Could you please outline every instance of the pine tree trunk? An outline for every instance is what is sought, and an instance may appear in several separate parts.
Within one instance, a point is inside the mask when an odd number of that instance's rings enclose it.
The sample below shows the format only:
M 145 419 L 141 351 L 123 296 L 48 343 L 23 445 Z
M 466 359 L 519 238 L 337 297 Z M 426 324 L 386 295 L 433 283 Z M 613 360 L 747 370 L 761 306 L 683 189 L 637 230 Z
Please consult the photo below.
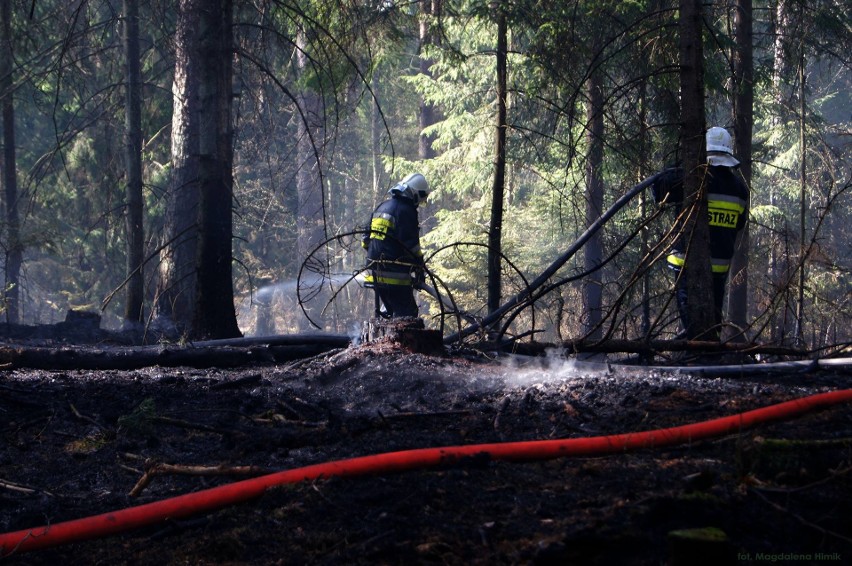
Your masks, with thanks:
M 383 129 L 380 107 L 378 101 L 380 97 L 379 87 L 381 83 L 379 79 L 379 71 L 377 67 L 372 71 L 371 82 L 371 89 L 375 100 L 372 101 L 371 108 L 371 117 L 370 121 L 371 129 L 372 183 L 373 191 L 373 195 L 378 196 L 384 184 L 383 166 L 381 162 L 382 146 L 381 140 Z
M 791 260 L 786 243 L 788 236 L 788 225 L 774 225 L 770 233 L 770 253 L 769 278 L 773 287 L 780 290 L 781 298 L 773 297 L 781 305 L 774 310 L 770 339 L 774 342 L 787 342 L 791 328 L 788 320 L 793 318 L 792 302 L 789 293 L 789 286 L 785 283 L 790 280 Z M 787 77 L 791 77 L 792 63 L 787 54 L 789 42 L 794 41 L 794 16 L 790 0 L 778 0 L 775 9 L 772 81 L 776 108 L 782 111 L 786 106 L 786 101 L 791 95 Z M 777 182 L 769 184 L 769 206 L 778 206 Z M 780 127 L 785 117 L 777 112 L 771 115 L 772 124 L 774 128 Z
M 200 191 L 199 214 L 198 267 L 197 288 L 192 337 L 206 339 L 220 339 L 241 336 L 236 320 L 233 297 L 232 264 L 232 222 L 233 184 L 232 171 L 233 155 L 231 118 L 233 49 L 232 42 L 232 0 L 217 0 L 217 9 L 202 9 L 199 28 L 200 80 L 199 185 Z
M 193 338 L 227 338 L 239 335 L 233 301 L 232 264 L 232 137 L 230 120 L 232 89 L 232 0 L 220 0 L 213 6 L 204 0 L 181 0 L 176 37 L 176 54 L 172 143 L 173 178 L 167 199 L 166 232 L 169 244 L 164 248 L 158 292 L 158 312 L 169 317 L 179 331 Z
M 421 15 L 419 31 L 420 52 L 419 67 L 419 73 L 431 77 L 430 68 L 433 62 L 422 54 L 424 46 L 441 44 L 438 36 L 430 31 L 431 22 L 441 16 L 441 0 L 421 0 Z M 432 144 L 434 137 L 426 135 L 422 132 L 437 122 L 437 110 L 434 104 L 430 103 L 420 97 L 418 118 L 420 133 L 418 143 L 418 157 L 422 160 L 434 158 L 435 154 Z
M 740 170 L 747 186 L 751 187 L 752 169 L 752 128 L 754 116 L 753 55 L 753 23 L 752 0 L 737 0 L 735 15 L 735 31 L 736 45 L 734 55 L 734 82 L 735 86 L 734 107 L 734 122 L 736 153 L 741 163 Z M 737 341 L 747 341 L 746 335 L 740 331 L 747 327 L 749 318 L 748 299 L 749 279 L 748 275 L 750 240 L 749 226 L 748 221 L 739 236 L 731 267 L 728 318 L 736 328 L 731 339 Z
M 5 268 L 4 304 L 7 323 L 18 324 L 20 320 L 20 274 L 22 263 L 22 244 L 20 238 L 20 227 L 19 223 L 16 154 L 12 70 L 11 2 L 3 1 L 0 10 L 2 21 L 2 46 L 0 46 L 0 94 L 2 98 L 3 138 L 4 149 L 3 158 L 3 182 L 5 187 L 6 229 L 7 234 Z
M 429 46 L 441 46 L 441 34 L 434 29 L 440 29 L 440 23 L 442 15 L 442 0 L 420 0 L 421 12 L 419 35 L 419 70 L 420 74 L 433 78 L 431 67 L 434 61 L 426 57 L 423 51 Z M 425 134 L 424 130 L 436 124 L 441 118 L 439 108 L 421 96 L 419 101 L 418 116 L 419 135 L 418 142 L 418 157 L 421 161 L 436 158 L 436 152 L 433 147 L 435 136 Z M 421 223 L 421 230 L 425 233 L 437 227 L 437 219 L 435 214 L 423 214 L 420 219 Z
M 142 168 L 141 157 L 141 68 L 139 50 L 139 19 L 137 2 L 130 0 L 124 0 L 125 25 L 124 31 L 126 67 L 125 154 L 126 177 L 127 181 L 125 219 L 127 248 L 126 265 L 127 281 L 125 311 L 124 317 L 126 321 L 140 323 L 144 320 L 143 303 L 143 252 L 144 248 Z
M 487 304 L 488 312 L 493 313 L 500 307 L 501 291 L 501 251 L 506 159 L 507 81 L 507 25 L 506 16 L 501 6 L 498 5 L 497 70 L 497 109 L 495 143 L 495 166 L 492 190 L 492 200 L 488 239 L 488 276 L 487 283 L 488 289 Z
M 296 216 L 297 231 L 296 254 L 296 267 L 297 271 L 313 250 L 326 239 L 326 223 L 325 197 L 322 174 L 325 131 L 323 102 L 319 93 L 305 86 L 300 94 L 300 102 L 302 117 L 298 119 L 298 170 L 296 180 L 297 203 Z M 289 316 L 288 325 L 292 330 L 300 331 L 310 327 L 294 297 L 283 296 L 284 310 Z M 297 63 L 299 74 L 306 78 L 313 71 L 309 61 L 310 39 L 305 32 L 299 32 L 297 39 Z M 310 312 L 315 308 L 315 304 L 308 304 L 304 307 Z M 302 84 L 313 82 L 305 79 Z
M 190 330 L 196 290 L 196 262 L 198 229 L 197 220 L 199 202 L 198 167 L 199 105 L 198 92 L 200 79 L 198 61 L 198 41 L 199 11 L 204 0 L 180 0 L 175 37 L 175 66 L 173 88 L 173 106 L 171 152 L 172 173 L 166 203 L 164 231 L 165 245 L 162 252 L 155 302 L 157 317 L 173 324 L 178 332 L 185 333 Z
M 707 197 L 704 182 L 706 171 L 704 87 L 703 80 L 702 17 L 701 0 L 680 0 L 680 69 L 682 134 L 681 151 L 685 175 L 684 184 L 684 205 L 689 214 L 684 228 L 687 237 L 686 262 L 681 277 L 686 277 L 687 294 L 689 298 L 687 312 L 689 320 L 688 337 L 692 339 L 712 337 L 711 330 L 715 323 L 709 247 L 709 233 Z
M 807 247 L 806 243 L 807 235 L 806 227 L 807 211 L 807 158 L 806 113 L 807 109 L 806 102 L 806 83 L 807 79 L 805 71 L 806 59 L 804 52 L 800 53 L 799 74 L 799 164 L 800 168 L 799 175 L 800 184 L 799 239 L 798 274 L 798 292 L 796 304 L 795 334 L 796 346 L 804 346 L 805 287 L 807 268 Z
M 587 115 L 587 138 L 588 152 L 586 168 L 586 226 L 589 226 L 601 216 L 603 209 L 603 195 L 604 189 L 602 177 L 603 162 L 604 104 L 600 72 L 594 69 L 587 82 L 589 99 Z M 602 318 L 602 278 L 601 269 L 585 278 L 583 288 L 585 307 L 587 336 L 591 339 L 599 338 L 602 334 L 600 326 Z M 589 240 L 584 248 L 585 270 L 592 269 L 601 263 L 603 252 L 600 232 L 596 232 Z

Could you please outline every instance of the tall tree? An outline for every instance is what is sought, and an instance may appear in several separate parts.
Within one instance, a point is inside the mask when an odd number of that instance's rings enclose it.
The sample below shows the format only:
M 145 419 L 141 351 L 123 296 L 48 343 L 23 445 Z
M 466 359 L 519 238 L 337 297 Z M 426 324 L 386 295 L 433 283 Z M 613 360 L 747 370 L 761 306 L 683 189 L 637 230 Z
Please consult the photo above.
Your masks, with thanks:
M 171 134 L 171 176 L 166 197 L 164 227 L 165 242 L 161 254 L 155 303 L 158 317 L 173 323 L 181 333 L 189 331 L 196 290 L 196 257 L 198 246 L 198 233 L 197 216 L 200 198 L 198 184 L 199 168 L 198 157 L 200 76 L 197 32 L 199 24 L 201 0 L 182 0 L 179 4 L 175 37 L 175 64 L 173 84 L 173 108 Z
M 685 277 L 688 297 L 687 314 L 689 319 L 688 338 L 709 338 L 714 324 L 709 241 L 708 206 L 704 180 L 706 170 L 704 78 L 702 36 L 702 0 L 681 0 L 679 30 L 681 118 L 682 125 L 681 150 L 684 172 L 684 207 L 688 214 L 685 229 L 688 239 L 686 262 L 680 277 Z
M 232 72 L 232 0 L 218 0 L 215 6 L 204 0 L 181 0 L 178 15 L 172 132 L 172 178 L 168 193 L 165 231 L 167 240 L 163 253 L 158 288 L 158 312 L 169 317 L 181 331 L 192 337 L 223 338 L 239 335 L 233 303 L 232 260 L 232 130 L 231 126 Z
M 233 202 L 233 133 L 231 113 L 233 94 L 232 86 L 234 49 L 232 28 L 233 12 L 232 0 L 217 0 L 217 10 L 208 2 L 200 12 L 199 27 L 199 65 L 201 69 L 199 118 L 200 123 L 199 142 L 199 233 L 196 282 L 197 298 L 194 308 L 193 336 L 201 338 L 227 338 L 241 335 L 236 320 L 232 274 Z
M 301 266 L 315 248 L 325 240 L 326 228 L 325 194 L 323 182 L 325 123 L 325 110 L 321 91 L 313 88 L 325 79 L 318 74 L 317 63 L 310 52 L 312 40 L 316 40 L 315 31 L 309 30 L 300 30 L 297 35 L 296 52 L 297 69 L 302 87 L 299 97 L 299 103 L 301 116 L 297 117 L 297 151 L 298 169 L 296 177 L 296 193 L 297 197 L 296 214 L 297 239 L 296 244 L 296 265 Z M 299 317 L 292 321 L 293 328 L 300 329 L 307 326 L 307 321 L 298 316 L 302 312 L 294 306 L 291 311 Z
M 799 198 L 799 243 L 798 266 L 798 293 L 796 305 L 795 338 L 797 345 L 804 346 L 804 308 L 807 253 L 806 234 L 807 202 L 807 155 L 806 114 L 807 110 L 806 93 L 806 56 L 803 49 L 800 55 L 798 70 L 799 80 L 799 173 L 800 177 Z
M 125 145 L 126 189 L 126 202 L 125 223 L 127 247 L 126 259 L 127 275 L 126 300 L 124 317 L 127 322 L 142 322 L 144 318 L 143 271 L 144 234 L 143 221 L 143 196 L 141 146 L 142 141 L 141 120 L 141 68 L 139 42 L 139 15 L 137 2 L 133 0 L 124 0 L 124 37 L 126 68 Z
M 0 17 L 2 21 L 2 45 L 0 45 L 0 104 L 2 104 L 3 130 L 3 181 L 5 189 L 5 200 L 7 231 L 7 242 L 5 262 L 5 286 L 4 299 L 7 323 L 18 323 L 20 319 L 20 274 L 22 263 L 22 248 L 18 204 L 15 122 L 12 70 L 13 59 L 11 21 L 11 1 L 4 1 L 0 7 Z
M 588 102 L 587 107 L 587 126 L 586 137 L 588 144 L 588 152 L 586 164 L 586 225 L 589 226 L 601 217 L 603 210 L 603 197 L 604 187 L 603 183 L 604 133 L 604 98 L 602 89 L 601 70 L 596 67 L 591 70 L 587 83 Z M 586 332 L 590 334 L 590 338 L 596 338 L 601 335 L 600 323 L 602 319 L 602 293 L 603 283 L 601 270 L 597 270 L 585 279 L 583 288 L 586 316 Z M 600 232 L 595 232 L 584 247 L 585 270 L 592 269 L 601 263 L 603 252 Z
M 507 100 L 507 67 L 508 35 L 506 14 L 502 2 L 495 2 L 497 21 L 497 41 L 496 62 L 497 74 L 496 103 L 497 107 L 496 120 L 494 166 L 492 190 L 491 212 L 488 235 L 488 284 L 487 307 L 489 313 L 495 312 L 500 306 L 501 294 L 501 261 L 506 160 Z
M 421 15 L 419 23 L 419 70 L 421 74 L 432 77 L 431 66 L 434 61 L 423 53 L 429 45 L 440 45 L 440 35 L 433 30 L 434 23 L 440 20 L 443 0 L 420 0 L 421 10 Z M 424 131 L 438 121 L 438 110 L 432 102 L 428 101 L 420 95 L 418 118 L 420 133 L 418 143 L 418 157 L 422 160 L 435 158 L 435 152 L 432 146 L 434 136 L 425 134 Z
M 793 12 L 793 3 L 789 0 L 778 0 L 775 7 L 774 16 L 773 68 L 772 73 L 773 94 L 776 112 L 771 115 L 772 127 L 782 127 L 786 120 L 783 110 L 786 105 L 793 66 L 793 62 L 789 52 L 789 45 L 794 41 L 796 16 Z M 793 317 L 793 307 L 787 283 L 792 261 L 785 249 L 787 225 L 776 227 L 772 234 L 769 253 L 770 257 L 769 275 L 772 286 L 781 291 L 780 304 L 774 315 L 775 320 L 771 328 L 771 338 L 773 342 L 786 340 L 790 331 L 790 321 Z M 782 201 L 777 181 L 769 184 L 769 205 L 775 208 Z M 776 173 L 774 177 L 779 178 L 780 174 Z
M 752 186 L 752 139 L 754 116 L 753 6 L 751 0 L 737 0 L 734 13 L 735 39 L 733 63 L 733 81 L 734 87 L 733 112 L 736 153 L 741 163 L 740 170 L 748 187 Z M 747 327 L 749 319 L 749 301 L 748 297 L 749 279 L 749 259 L 750 243 L 749 224 L 748 221 L 739 236 L 736 251 L 732 259 L 728 317 L 737 330 L 732 338 L 741 342 L 747 338 L 741 331 Z

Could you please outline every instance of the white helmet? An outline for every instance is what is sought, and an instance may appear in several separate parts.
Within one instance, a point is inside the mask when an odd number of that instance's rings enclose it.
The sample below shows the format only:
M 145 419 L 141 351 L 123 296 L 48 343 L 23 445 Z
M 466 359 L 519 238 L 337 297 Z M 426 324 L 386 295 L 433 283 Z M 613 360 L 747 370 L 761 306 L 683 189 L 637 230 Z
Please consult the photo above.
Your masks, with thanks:
M 712 127 L 706 131 L 706 150 L 708 154 L 708 163 L 711 165 L 721 165 L 731 167 L 739 165 L 739 161 L 733 157 L 733 150 L 732 139 L 729 133 L 725 128 L 719 127 Z
M 392 195 L 399 195 L 411 199 L 416 206 L 427 199 L 429 192 L 428 182 L 422 174 L 418 173 L 414 173 L 409 175 L 388 191 Z

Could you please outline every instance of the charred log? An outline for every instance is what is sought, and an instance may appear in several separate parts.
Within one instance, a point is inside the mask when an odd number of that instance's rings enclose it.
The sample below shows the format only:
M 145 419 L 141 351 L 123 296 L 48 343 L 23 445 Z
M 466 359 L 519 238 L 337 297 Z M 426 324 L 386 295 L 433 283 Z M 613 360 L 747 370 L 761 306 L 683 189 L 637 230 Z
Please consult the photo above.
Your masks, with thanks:
M 103 370 L 109 369 L 126 370 L 152 366 L 177 367 L 182 366 L 198 368 L 221 367 L 233 368 L 253 363 L 273 363 L 293 361 L 317 355 L 349 344 L 349 337 L 339 335 L 313 335 L 309 334 L 207 341 L 182 346 L 111 347 L 73 346 L 0 346 L 0 365 L 6 369 L 29 368 L 55 370 L 80 369 Z

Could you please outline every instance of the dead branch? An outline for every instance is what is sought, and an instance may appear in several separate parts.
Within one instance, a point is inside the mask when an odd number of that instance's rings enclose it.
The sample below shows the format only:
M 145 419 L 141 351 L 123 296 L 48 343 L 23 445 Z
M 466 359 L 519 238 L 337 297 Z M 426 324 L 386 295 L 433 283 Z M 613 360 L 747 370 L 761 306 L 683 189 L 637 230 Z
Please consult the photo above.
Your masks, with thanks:
M 224 465 L 212 466 L 186 465 L 177 465 L 154 462 L 149 464 L 144 474 L 129 493 L 129 497 L 137 497 L 148 486 L 155 476 L 166 475 L 183 475 L 209 477 L 214 476 L 226 476 L 255 477 L 271 473 L 275 470 L 257 466 L 228 466 Z
M 440 417 L 447 416 L 470 415 L 473 411 L 466 409 L 461 409 L 457 410 L 452 410 L 428 412 L 401 412 L 390 414 L 381 414 L 380 412 L 382 420 L 395 419 L 400 419 L 426 417 Z
M 772 501 L 759 491 L 753 488 L 749 490 L 756 495 L 762 500 L 773 508 L 782 513 L 788 514 L 798 521 L 802 525 L 815 530 L 821 534 L 831 536 L 844 541 L 848 543 L 852 543 L 852 539 L 849 538 L 843 535 L 820 526 L 807 520 L 798 514 L 783 506 Z
M 311 363 L 330 360 L 338 354 L 346 350 L 345 346 L 344 348 L 334 348 L 318 354 L 298 360 L 281 369 L 284 373 L 303 368 Z
M 27 487 L 16 483 L 5 480 L 0 479 L 0 487 L 8 490 L 28 494 L 40 493 L 52 497 L 55 495 L 50 492 L 39 489 Z
M 769 492 L 789 494 L 808 490 L 830 482 L 847 475 L 852 471 L 852 467 L 848 467 L 840 470 L 831 471 L 831 474 L 819 480 L 800 486 L 793 488 L 778 488 L 762 486 L 760 487 L 753 487 L 753 489 L 765 492 Z
M 104 427 L 97 422 L 94 418 L 81 414 L 78 410 L 73 403 L 69 403 L 70 408 L 72 412 L 77 418 L 82 420 L 88 422 L 96 427 L 99 431 L 103 431 Z
M 193 430 L 197 430 L 225 435 L 244 434 L 243 432 L 227 429 L 223 429 L 201 424 L 174 418 L 161 416 L 155 416 L 150 418 L 152 420 L 161 423 L 188 429 Z

